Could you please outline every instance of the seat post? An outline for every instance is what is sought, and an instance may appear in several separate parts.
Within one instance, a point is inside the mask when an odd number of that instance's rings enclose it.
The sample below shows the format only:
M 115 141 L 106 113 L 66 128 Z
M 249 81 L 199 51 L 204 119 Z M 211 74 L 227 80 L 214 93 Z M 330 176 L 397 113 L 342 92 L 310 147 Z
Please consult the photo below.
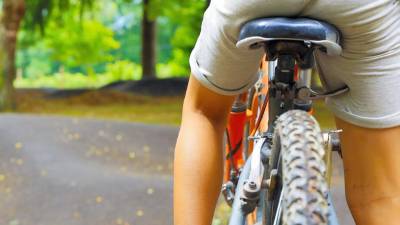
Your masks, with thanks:
M 294 79 L 294 75 L 295 65 L 296 62 L 294 57 L 290 54 L 284 55 L 284 54 L 278 56 L 278 60 L 277 65 L 275 69 L 275 81 L 287 84 L 293 83 Z
M 302 87 L 304 87 L 311 88 L 312 76 L 312 69 L 300 69 L 299 72 L 299 78 L 297 84 L 299 88 Z

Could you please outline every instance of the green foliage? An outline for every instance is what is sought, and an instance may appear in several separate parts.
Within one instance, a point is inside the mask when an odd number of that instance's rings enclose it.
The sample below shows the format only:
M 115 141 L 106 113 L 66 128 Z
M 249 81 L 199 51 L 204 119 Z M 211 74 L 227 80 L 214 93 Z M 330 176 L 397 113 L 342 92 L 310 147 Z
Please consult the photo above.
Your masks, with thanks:
M 29 77 L 27 78 L 18 77 L 14 82 L 14 86 L 18 88 L 57 88 L 64 89 L 79 88 L 83 87 L 88 88 L 93 88 L 98 87 L 99 83 L 99 76 L 91 77 L 78 73 L 73 74 L 69 73 L 56 73 L 56 74 L 44 76 L 39 76 L 36 78 Z
M 25 74 L 29 75 L 29 77 L 33 78 L 42 76 L 44 74 L 50 74 L 52 70 L 51 66 L 48 62 L 41 60 L 39 59 L 41 58 L 33 58 L 30 63 L 30 67 L 29 65 L 24 72 L 23 70 L 24 73 L 23 75 Z
M 119 60 L 128 60 L 132 61 L 136 63 L 140 63 L 141 59 L 140 54 L 141 56 L 141 5 L 130 3 L 121 2 L 117 4 L 114 2 L 113 7 L 117 9 L 113 11 L 112 15 L 109 15 L 109 18 L 102 21 L 110 27 L 112 27 L 115 32 L 115 39 L 119 42 L 121 46 L 119 50 L 112 52 L 115 54 L 115 58 Z M 110 14 L 110 10 L 103 8 L 100 14 L 104 14 L 103 11 L 108 11 Z
M 165 7 L 163 12 L 171 21 L 177 25 L 177 29 L 171 39 L 171 43 L 174 49 L 172 54 L 171 65 L 173 67 L 172 72 L 176 75 L 189 74 L 189 59 L 190 53 L 196 41 L 200 31 L 201 23 L 202 18 L 206 3 L 206 1 L 192 0 L 177 0 L 170 2 L 169 7 Z
M 185 52 L 185 50 L 177 48 L 176 47 L 173 51 L 173 57 L 172 59 L 168 64 L 170 68 L 170 72 L 169 76 L 178 76 L 180 77 L 189 75 L 188 70 L 189 72 L 189 61 L 188 63 L 190 51 L 189 52 Z
M 26 9 L 24 21 L 23 26 L 28 29 L 32 30 L 36 30 L 38 27 L 42 33 L 44 33 L 47 22 L 54 17 L 59 17 L 65 12 L 71 9 L 71 8 L 75 8 L 79 9 L 80 16 L 82 16 L 84 11 L 89 9 L 94 5 L 95 0 L 26 0 Z
M 102 7 L 98 14 L 102 16 L 101 21 L 111 28 L 115 31 L 115 39 L 121 44 L 121 48 L 117 51 L 114 52 L 117 59 L 122 60 L 130 60 L 136 63 L 141 63 L 141 30 L 142 8 L 143 6 L 136 1 L 132 1 L 116 0 L 112 2 L 103 3 Z M 157 18 L 157 63 L 166 63 L 170 60 L 172 52 L 171 39 L 177 26 L 167 17 L 160 14 Z
M 57 74 L 61 70 L 68 74 L 74 74 L 79 76 L 66 76 L 72 79 L 70 87 L 85 86 L 80 80 L 89 82 L 86 86 L 93 87 L 91 80 L 97 80 L 93 78 L 88 78 L 82 74 L 103 77 L 100 79 L 110 81 L 130 79 L 139 79 L 141 55 L 141 32 L 142 2 L 138 0 L 92 0 L 90 5 L 81 5 L 86 4 L 78 0 L 27 0 L 28 7 L 40 8 L 36 3 L 44 1 L 52 2 L 51 6 L 41 6 L 46 28 L 46 32 L 44 36 L 37 32 L 40 23 L 33 23 L 32 17 L 33 9 L 29 9 L 24 28 L 19 36 L 18 67 L 22 74 L 17 83 L 28 87 L 28 77 L 34 83 L 30 86 L 49 86 L 56 87 L 61 78 Z M 157 72 L 160 78 L 175 76 L 187 76 L 189 72 L 189 56 L 200 30 L 200 24 L 207 0 L 172 0 L 168 1 L 150 0 L 149 8 L 151 16 L 157 19 Z M 50 81 L 52 73 L 56 76 L 55 81 Z M 35 29 L 26 25 L 35 24 Z M 86 8 L 87 12 L 82 14 L 82 10 Z M 86 78 L 81 79 L 80 75 Z
M 114 63 L 110 64 L 107 65 L 105 74 L 112 80 L 114 81 L 123 80 L 139 80 L 141 79 L 141 75 L 142 73 L 140 65 L 138 65 L 126 60 L 121 60 L 123 61 L 118 61 Z
M 207 0 L 172 0 L 168 1 L 158 0 L 150 0 L 149 6 L 150 10 L 150 17 L 154 19 L 161 17 L 167 18 L 173 28 L 168 30 L 173 32 L 170 37 L 172 48 L 172 53 L 169 64 L 170 76 L 181 76 L 184 74 L 189 75 L 189 59 L 190 53 L 196 41 L 200 31 L 202 16 L 208 2 Z
M 85 71 L 90 74 L 95 74 L 95 69 L 102 68 L 100 65 L 114 60 L 114 54 L 111 53 L 120 47 L 119 43 L 114 38 L 114 33 L 111 28 L 104 25 L 102 21 L 94 17 L 90 10 L 98 10 L 100 5 L 95 3 L 100 3 L 101 0 L 30 0 L 26 1 L 27 7 L 27 11 L 24 21 L 24 25 L 19 37 L 18 45 L 20 48 L 17 55 L 18 61 L 17 65 L 23 72 L 23 76 L 35 76 L 40 73 L 40 75 L 57 72 L 61 66 L 67 70 L 80 71 Z M 35 31 L 42 30 L 42 34 Z M 44 27 L 46 27 L 46 33 L 44 33 Z M 88 12 L 83 13 L 84 9 Z
M 57 32 L 49 32 L 46 37 L 46 43 L 49 48 L 53 50 L 51 54 L 52 59 L 65 65 L 71 67 L 81 66 L 86 67 L 91 67 L 95 64 L 105 62 L 112 61 L 113 57 L 110 53 L 110 51 L 119 48 L 119 43 L 114 39 L 112 30 L 106 27 L 98 21 L 89 20 L 85 20 L 80 23 L 66 23 L 64 27 L 60 28 L 57 23 L 50 23 L 48 26 L 49 30 L 57 30 Z
M 49 49 L 46 47 L 44 42 L 37 42 L 31 46 L 31 47 L 19 50 L 17 56 L 17 60 L 16 64 L 22 73 L 21 75 L 24 77 L 29 77 L 33 78 L 38 77 L 42 75 L 46 75 L 55 72 L 52 65 L 51 61 L 49 60 L 50 56 Z M 26 32 L 22 32 L 21 34 L 28 33 Z
M 107 65 L 105 73 L 96 74 L 95 76 L 88 76 L 84 74 L 80 73 L 59 72 L 51 75 L 41 74 L 36 76 L 22 77 L 17 77 L 17 78 L 14 84 L 16 88 L 57 88 L 62 89 L 85 88 L 98 88 L 110 83 L 123 80 L 139 80 L 141 77 L 141 69 L 140 65 L 133 63 L 129 61 L 119 61 Z

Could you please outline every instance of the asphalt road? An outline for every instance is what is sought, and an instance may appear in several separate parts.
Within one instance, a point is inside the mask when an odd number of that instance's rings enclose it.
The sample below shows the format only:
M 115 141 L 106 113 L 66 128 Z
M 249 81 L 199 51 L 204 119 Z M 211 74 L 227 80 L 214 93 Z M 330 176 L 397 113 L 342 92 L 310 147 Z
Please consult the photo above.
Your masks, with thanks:
M 153 126 L 138 124 L 85 119 L 23 115 L 1 114 L 0 119 L 0 225 L 172 225 L 172 169 L 173 149 L 177 133 L 177 127 Z M 343 182 L 339 161 L 336 157 L 333 184 L 335 206 L 338 210 L 342 225 L 349 225 L 353 224 L 344 201 Z

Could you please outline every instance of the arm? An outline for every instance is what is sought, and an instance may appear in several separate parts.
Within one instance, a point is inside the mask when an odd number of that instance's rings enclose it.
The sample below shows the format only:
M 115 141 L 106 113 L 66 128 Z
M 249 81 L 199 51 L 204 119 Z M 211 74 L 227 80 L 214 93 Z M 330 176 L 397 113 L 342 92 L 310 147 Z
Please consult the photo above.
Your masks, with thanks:
M 235 96 L 224 96 L 213 92 L 204 87 L 192 76 L 190 79 L 183 107 L 182 123 L 177 142 L 175 151 L 174 172 L 174 225 L 202 225 L 211 224 L 215 207 L 220 191 L 222 183 L 223 169 L 223 150 L 222 143 L 227 117 Z

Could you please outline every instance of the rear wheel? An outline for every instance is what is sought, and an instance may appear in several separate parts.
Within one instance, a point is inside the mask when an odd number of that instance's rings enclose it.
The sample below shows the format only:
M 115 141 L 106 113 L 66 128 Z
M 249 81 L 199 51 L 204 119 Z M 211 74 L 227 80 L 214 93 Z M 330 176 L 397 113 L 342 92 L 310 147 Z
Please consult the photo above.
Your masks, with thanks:
M 271 178 L 276 180 L 274 189 L 267 198 L 267 215 L 269 224 L 298 225 L 322 225 L 328 223 L 328 186 L 325 179 L 326 168 L 324 162 L 324 147 L 321 132 L 318 124 L 316 120 L 306 112 L 297 110 L 292 110 L 280 116 L 277 120 L 273 139 L 272 154 L 269 164 L 269 174 L 278 174 Z M 280 223 L 274 223 L 275 220 L 280 220 Z

